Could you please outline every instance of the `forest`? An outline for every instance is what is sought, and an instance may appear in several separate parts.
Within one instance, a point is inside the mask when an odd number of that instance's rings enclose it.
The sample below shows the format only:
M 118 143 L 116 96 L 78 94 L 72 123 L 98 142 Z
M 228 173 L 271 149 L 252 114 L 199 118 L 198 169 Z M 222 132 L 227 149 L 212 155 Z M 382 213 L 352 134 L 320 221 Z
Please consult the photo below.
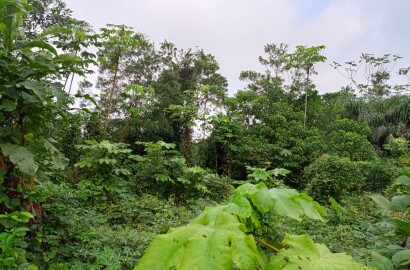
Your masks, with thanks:
M 178 48 L 168 40 L 156 45 L 145 35 L 126 25 L 108 24 L 97 31 L 88 23 L 73 17 L 73 13 L 62 0 L 0 0 L 0 269 L 44 269 L 229 270 L 276 269 L 337 270 L 376 269 L 383 270 L 410 269 L 410 83 L 398 84 L 391 79 L 394 74 L 410 82 L 410 67 L 392 68 L 401 57 L 388 54 L 378 56 L 363 52 L 356 60 L 331 64 L 335 71 L 351 82 L 336 92 L 320 94 L 315 85 L 317 63 L 325 62 L 324 46 L 298 46 L 293 48 L 285 44 L 262 44 L 259 60 L 263 72 L 246 70 L 237 75 L 247 86 L 228 96 L 228 84 L 215 57 L 201 49 Z

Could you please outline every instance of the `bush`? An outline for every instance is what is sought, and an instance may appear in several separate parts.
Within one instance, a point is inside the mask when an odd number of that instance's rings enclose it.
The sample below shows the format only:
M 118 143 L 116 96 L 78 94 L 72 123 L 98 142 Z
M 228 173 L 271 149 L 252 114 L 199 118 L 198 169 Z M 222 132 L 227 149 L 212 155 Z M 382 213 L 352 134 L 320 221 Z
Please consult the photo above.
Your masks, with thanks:
M 365 183 L 365 176 L 362 169 L 363 165 L 363 162 L 359 162 L 353 161 L 346 157 L 341 158 L 341 157 L 330 155 L 322 155 L 320 158 L 306 168 L 304 174 L 305 187 L 307 192 L 316 199 L 323 202 L 327 202 L 329 197 L 333 197 L 334 199 L 339 200 L 344 196 L 353 191 L 361 191 Z
M 227 178 L 222 178 L 206 170 L 199 167 L 187 167 L 184 159 L 179 152 L 174 149 L 175 145 L 160 141 L 156 143 L 144 143 L 138 142 L 138 144 L 144 144 L 146 153 L 144 156 L 136 155 L 132 157 L 137 163 L 134 166 L 136 173 L 137 186 L 140 192 L 154 194 L 166 199 L 172 196 L 176 201 L 181 203 L 193 199 L 203 198 L 207 197 L 219 201 L 227 197 L 232 188 L 229 183 Z
M 400 175 L 402 170 L 398 167 L 396 165 L 393 161 L 386 159 L 377 159 L 373 161 L 363 164 L 363 172 L 366 178 L 365 183 L 364 189 L 367 191 L 380 192 L 392 183 L 394 179 L 395 179 Z

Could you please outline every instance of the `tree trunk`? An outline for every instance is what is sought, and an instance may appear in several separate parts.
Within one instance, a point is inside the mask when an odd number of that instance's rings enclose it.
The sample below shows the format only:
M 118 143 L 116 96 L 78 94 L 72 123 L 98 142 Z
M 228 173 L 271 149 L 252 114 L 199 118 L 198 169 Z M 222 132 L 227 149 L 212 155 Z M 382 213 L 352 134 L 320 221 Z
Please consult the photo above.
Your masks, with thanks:
M 114 72 L 114 76 L 111 89 L 110 91 L 109 100 L 107 105 L 105 109 L 105 117 L 103 129 L 103 139 L 105 139 L 107 135 L 107 130 L 109 122 L 109 116 L 111 112 L 113 98 L 116 86 L 116 84 L 118 73 L 119 65 L 120 55 L 118 55 L 116 61 L 117 59 L 116 64 Z
M 191 151 L 190 147 L 192 136 L 192 131 L 190 127 L 185 125 L 183 126 L 182 141 L 182 150 L 186 163 L 187 166 L 191 166 Z
M 306 127 L 307 119 L 308 100 L 309 79 L 310 71 L 310 67 L 308 67 L 307 71 L 307 75 L 304 88 L 305 88 L 305 99 L 304 106 L 305 104 L 304 113 L 304 127 Z

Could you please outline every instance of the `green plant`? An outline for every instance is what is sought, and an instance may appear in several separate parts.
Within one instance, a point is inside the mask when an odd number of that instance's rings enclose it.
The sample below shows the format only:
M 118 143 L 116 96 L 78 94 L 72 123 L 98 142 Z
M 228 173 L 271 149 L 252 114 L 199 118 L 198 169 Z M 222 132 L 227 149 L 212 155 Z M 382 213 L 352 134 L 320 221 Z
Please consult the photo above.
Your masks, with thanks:
M 131 161 L 131 154 L 132 150 L 128 148 L 128 145 L 123 143 L 114 143 L 106 140 L 99 142 L 93 140 L 91 141 L 86 141 L 86 144 L 77 146 L 77 149 L 82 150 L 83 154 L 80 158 L 79 162 L 73 165 L 80 169 L 79 172 L 81 176 L 77 184 L 83 196 L 83 200 L 90 200 L 104 207 L 104 204 L 101 204 L 102 201 L 108 202 L 113 200 L 112 191 L 119 188 L 124 179 L 132 173 L 126 168 L 126 163 Z
M 363 189 L 365 177 L 362 168 L 362 163 L 350 160 L 349 158 L 343 158 L 336 156 L 328 155 L 324 155 L 306 168 L 304 173 L 304 177 L 306 184 L 306 191 L 315 198 L 322 201 L 327 201 L 329 196 L 337 200 L 353 191 L 357 192 Z
M 41 227 L 41 221 L 43 214 L 41 204 L 46 199 L 47 194 L 41 190 L 41 182 L 52 176 L 56 170 L 60 170 L 66 166 L 67 162 L 55 146 L 56 142 L 52 137 L 53 122 L 57 119 L 65 119 L 65 113 L 69 108 L 69 100 L 62 89 L 62 85 L 58 82 L 61 74 L 74 70 L 79 74 L 83 74 L 83 70 L 73 68 L 81 65 L 82 60 L 71 54 L 59 54 L 53 46 L 40 37 L 30 39 L 21 34 L 20 27 L 26 15 L 33 8 L 21 0 L 1 0 L 0 5 L 0 143 L 0 214 L 4 220 L 13 219 L 19 223 L 17 227 L 8 227 L 7 223 L 2 224 L 3 249 L 2 258 L 3 262 L 12 261 L 11 268 L 28 267 L 20 264 L 30 257 L 28 252 L 23 251 L 34 249 L 36 236 L 41 237 L 37 234 Z M 20 245 L 16 250 L 16 243 Z M 17 257 L 19 262 L 13 259 Z
M 26 257 L 26 249 L 29 245 L 26 241 L 26 234 L 31 231 L 27 223 L 35 217 L 30 212 L 22 211 L 17 211 L 5 214 L 0 214 L 0 250 L 1 248 L 0 257 L 0 269 L 6 269 L 19 268 L 23 267 L 32 270 L 37 269 L 37 267 L 27 262 Z
M 409 141 L 404 138 L 392 138 L 388 143 L 383 146 L 385 150 L 388 150 L 392 156 L 398 158 L 398 160 L 406 166 L 410 166 L 410 154 Z
M 138 180 L 138 188 L 142 191 L 156 194 L 166 198 L 173 196 L 180 201 L 185 201 L 192 198 L 204 197 L 217 198 L 225 198 L 231 189 L 227 180 L 199 167 L 186 167 L 184 158 L 175 149 L 175 144 L 169 144 L 161 141 L 156 143 L 150 142 L 149 143 L 137 142 L 137 144 L 144 146 L 146 154 L 142 156 L 140 155 L 135 155 L 131 157 L 137 162 L 135 168 Z
M 282 186 L 283 184 L 283 180 L 278 180 L 281 178 L 279 177 L 284 177 L 290 173 L 290 171 L 286 169 L 281 168 L 277 168 L 270 170 L 268 170 L 264 168 L 256 168 L 248 166 L 246 167 L 249 172 L 248 177 L 249 181 L 254 182 L 259 182 L 263 181 L 266 185 L 270 187 L 276 186 Z
M 391 220 L 394 225 L 394 232 L 399 238 L 399 245 L 394 245 L 389 247 L 388 255 L 392 262 L 387 261 L 377 254 L 373 255 L 373 264 L 383 266 L 378 269 L 407 269 L 410 265 L 410 221 L 409 217 L 410 211 L 410 194 L 403 194 L 392 197 L 390 201 L 381 195 L 372 195 L 371 197 L 377 205 L 391 216 Z M 396 179 L 399 185 L 410 186 L 410 174 L 408 175 L 402 175 Z
M 390 186 L 393 181 L 402 173 L 402 168 L 398 167 L 396 162 L 391 159 L 381 158 L 377 158 L 368 162 L 364 162 L 362 165 L 362 170 L 366 178 L 364 186 L 364 190 L 371 192 L 380 192 Z
M 295 237 L 290 235 L 282 243 L 289 248 L 281 250 L 261 240 L 255 238 L 248 232 L 261 226 L 260 221 L 261 216 L 273 210 L 280 216 L 301 220 L 305 217 L 322 220 L 322 215 L 327 212 L 308 196 L 289 189 L 268 189 L 262 182 L 259 185 L 245 184 L 237 188 L 234 192 L 228 203 L 208 208 L 188 225 L 180 228 L 170 230 L 168 234 L 158 236 L 152 243 L 139 263 L 134 269 L 215 269 L 294 269 L 295 266 L 309 263 L 313 265 L 321 265 L 322 269 L 329 269 L 325 267 L 337 267 L 331 269 L 364 269 L 364 267 L 356 263 L 351 257 L 341 254 L 332 254 L 322 245 L 315 245 L 308 236 Z M 267 254 L 257 247 L 257 242 L 267 249 Z M 265 259 L 269 258 L 269 262 Z

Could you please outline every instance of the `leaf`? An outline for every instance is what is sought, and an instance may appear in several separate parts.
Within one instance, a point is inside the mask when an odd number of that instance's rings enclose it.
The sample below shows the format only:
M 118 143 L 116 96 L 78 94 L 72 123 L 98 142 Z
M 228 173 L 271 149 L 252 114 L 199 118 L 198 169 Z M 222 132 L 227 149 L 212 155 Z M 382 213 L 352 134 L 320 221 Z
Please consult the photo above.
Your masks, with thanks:
M 247 218 L 251 217 L 252 207 L 248 199 L 247 199 L 238 193 L 234 193 L 228 205 L 227 209 L 229 213 L 235 214 L 243 218 Z
M 398 195 L 400 196 L 396 196 L 391 199 L 391 203 L 394 210 L 396 210 L 404 212 L 406 211 L 409 206 L 410 208 L 410 195 Z
M 20 44 L 15 48 L 38 48 L 46 50 L 56 55 L 58 54 L 56 50 L 53 46 L 46 42 L 41 40 L 35 40 L 26 43 Z
M 325 215 L 327 214 L 325 210 L 309 196 L 292 189 L 278 189 L 274 188 L 269 190 L 270 195 L 274 201 L 274 210 L 280 215 L 289 217 L 299 221 L 301 221 L 303 216 L 306 216 L 313 219 L 317 219 L 323 221 L 321 215 Z
M 24 174 L 28 175 L 29 176 L 34 176 L 36 173 L 38 169 L 38 164 L 34 161 L 34 157 L 32 153 L 27 150 L 26 148 L 15 145 L 13 145 L 9 143 L 5 144 L 0 144 L 0 147 L 4 155 L 8 157 L 13 164 L 15 164 L 20 171 Z
M 405 221 L 400 219 L 394 219 L 394 222 L 396 226 L 395 233 L 399 235 L 408 236 L 410 236 L 410 222 Z
M 410 185 L 410 177 L 405 175 L 401 175 L 403 176 L 398 177 L 396 180 L 402 184 L 405 185 Z
M 81 63 L 83 62 L 82 58 L 79 57 L 73 54 L 69 53 L 65 53 L 57 56 L 52 60 L 55 62 L 60 63 Z
M 121 168 L 116 168 L 118 169 L 114 169 L 114 173 L 117 175 L 121 175 L 120 174 L 127 176 L 127 175 L 131 175 L 131 172 L 129 170 Z
M 52 162 L 52 167 L 57 170 L 63 170 L 67 167 L 69 163 L 69 159 L 68 159 L 63 156 L 53 156 L 52 159 L 51 164 Z
M 99 108 L 98 102 L 89 94 L 82 94 L 79 92 L 74 96 L 78 98 L 83 98 L 91 102 L 98 108 Z
M 117 162 L 117 160 L 116 159 L 112 159 L 108 157 L 105 157 L 98 159 L 98 163 L 101 164 L 105 163 L 105 164 L 109 165 L 110 164 L 116 164 Z
M 372 259 L 367 265 L 372 267 L 376 267 L 376 269 L 381 270 L 394 270 L 395 268 L 392 262 L 387 258 L 383 256 L 378 253 L 374 252 L 372 252 Z
M 264 183 L 261 183 L 257 185 L 258 191 L 254 194 L 251 197 L 252 201 L 254 204 L 262 214 L 266 213 L 272 209 L 274 205 L 274 202 L 271 197 L 268 189 Z
M 259 191 L 258 190 L 257 186 L 249 183 L 245 183 L 247 184 L 244 184 L 235 189 L 234 194 L 237 193 L 243 196 L 246 195 L 250 195 L 254 194 Z
M 266 171 L 266 169 L 254 168 L 252 173 L 248 176 L 251 178 L 255 179 L 257 181 L 266 181 L 272 178 L 269 172 Z
M 165 182 L 173 182 L 172 178 L 169 175 L 165 174 L 157 173 L 159 174 L 155 174 L 154 176 L 156 180 L 156 181 Z
M 46 96 L 46 89 L 44 85 L 40 82 L 34 81 L 25 81 L 16 85 L 18 86 L 16 87 L 23 87 L 27 89 L 32 90 L 37 97 L 42 101 L 44 101 Z
M 246 183 L 235 189 L 231 198 L 228 204 L 213 208 L 209 208 L 197 218 L 201 220 L 205 216 L 211 220 L 216 217 L 217 213 L 224 211 L 238 216 L 245 219 L 250 218 L 255 225 L 259 224 L 259 220 L 256 220 L 257 215 L 250 202 L 251 201 L 258 211 L 263 214 L 273 209 L 280 215 L 289 217 L 301 221 L 303 217 L 307 217 L 323 221 L 322 216 L 327 214 L 325 210 L 309 196 L 292 189 L 277 189 L 273 188 L 268 190 L 265 184 L 261 183 L 257 185 Z
M 281 245 L 287 248 L 281 250 L 277 255 L 273 255 L 266 269 L 271 270 L 281 269 L 288 270 L 299 269 L 330 270 L 328 269 L 337 270 L 362 270 L 367 269 L 362 265 L 358 264 L 352 257 L 342 253 L 332 253 L 325 245 L 314 243 L 312 239 L 307 235 L 295 236 L 291 235 L 287 235 L 284 239 Z
M 186 226 L 175 229 L 171 229 L 168 234 L 158 236 L 152 243 L 134 270 L 159 269 L 168 269 L 189 270 L 193 269 L 202 270 L 230 270 L 234 268 L 241 269 L 255 269 L 256 263 L 263 264 L 256 247 L 253 237 L 244 233 L 241 229 L 243 225 L 234 217 L 228 213 L 220 212 L 214 222 L 209 224 L 192 223 Z
M 276 169 L 272 170 L 271 171 L 275 177 L 280 176 L 285 176 L 290 173 L 290 171 L 286 169 L 282 168 L 274 168 Z
M 400 251 L 393 255 L 392 260 L 392 261 L 396 267 L 398 267 L 410 264 L 410 249 L 408 249 Z
M 383 196 L 378 194 L 373 194 L 375 195 L 370 195 L 370 198 L 381 208 L 386 211 L 391 211 L 393 207 L 391 202 Z
M 66 35 L 72 34 L 73 30 L 62 26 L 56 25 L 48 27 L 42 31 L 43 32 L 39 34 L 38 37 L 41 38 L 51 35 L 68 34 Z
M 0 110 L 2 110 L 8 112 L 14 111 L 16 108 L 17 107 L 16 102 L 6 99 L 0 104 Z

